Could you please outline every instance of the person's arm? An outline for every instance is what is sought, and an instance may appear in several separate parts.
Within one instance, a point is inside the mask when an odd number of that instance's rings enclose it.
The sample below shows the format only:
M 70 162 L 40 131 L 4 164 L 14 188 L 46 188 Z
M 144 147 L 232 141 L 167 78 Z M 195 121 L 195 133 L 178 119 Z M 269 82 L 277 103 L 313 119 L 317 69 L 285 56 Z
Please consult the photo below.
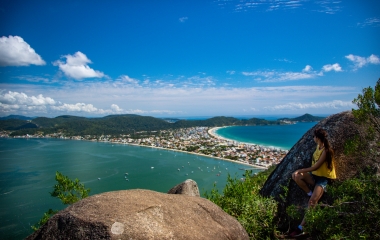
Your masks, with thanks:
M 295 174 L 300 173 L 311 172 L 317 170 L 324 162 L 326 158 L 326 151 L 323 151 L 318 160 L 312 167 L 301 169 L 296 170 L 294 173 Z

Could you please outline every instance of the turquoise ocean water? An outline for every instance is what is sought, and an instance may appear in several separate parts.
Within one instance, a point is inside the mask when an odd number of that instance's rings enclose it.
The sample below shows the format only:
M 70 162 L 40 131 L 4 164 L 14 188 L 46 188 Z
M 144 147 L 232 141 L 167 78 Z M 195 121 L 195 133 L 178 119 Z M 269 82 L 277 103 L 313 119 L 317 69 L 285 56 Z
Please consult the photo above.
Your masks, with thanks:
M 265 146 L 278 148 L 288 150 L 311 128 L 317 124 L 317 122 L 310 122 L 306 123 L 298 123 L 290 125 L 280 125 L 258 126 L 236 126 L 221 128 L 216 131 L 217 134 L 225 138 L 241 142 L 253 143 Z
M 206 191 L 210 192 L 215 182 L 220 193 L 226 184 L 227 174 L 240 178 L 244 172 L 240 168 L 248 169 L 248 166 L 207 157 L 167 150 L 127 145 L 82 141 L 50 139 L 8 139 L 0 138 L 0 239 L 23 239 L 32 232 L 30 226 L 36 223 L 49 208 L 56 209 L 63 209 L 64 207 L 58 199 L 51 197 L 49 193 L 53 190 L 55 172 L 59 171 L 72 179 L 79 178 L 86 187 L 91 189 L 90 195 L 110 191 L 141 188 L 164 192 L 187 179 L 192 179 L 196 181 L 202 194 Z M 222 136 L 243 142 L 257 143 L 268 146 L 273 146 L 288 149 L 309 129 L 316 123 L 279 126 L 233 127 L 220 129 L 217 133 Z M 220 170 L 221 175 L 217 176 Z M 129 181 L 125 180 L 126 175 Z

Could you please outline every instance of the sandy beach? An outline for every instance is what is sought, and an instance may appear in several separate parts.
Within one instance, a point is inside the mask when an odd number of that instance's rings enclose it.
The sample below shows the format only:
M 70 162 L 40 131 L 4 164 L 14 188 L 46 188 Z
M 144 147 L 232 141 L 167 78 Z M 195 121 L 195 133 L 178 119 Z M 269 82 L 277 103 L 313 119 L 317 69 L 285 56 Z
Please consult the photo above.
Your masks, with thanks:
M 162 150 L 167 150 L 179 152 L 196 155 L 204 157 L 214 158 L 220 160 L 227 161 L 243 165 L 258 169 L 267 169 L 266 167 L 250 164 L 233 160 L 217 157 L 203 154 L 192 152 L 185 151 L 176 149 L 159 147 L 154 146 L 150 146 L 137 144 L 125 143 L 121 143 L 130 145 L 143 147 L 154 148 Z M 117 142 L 116 144 L 118 144 Z

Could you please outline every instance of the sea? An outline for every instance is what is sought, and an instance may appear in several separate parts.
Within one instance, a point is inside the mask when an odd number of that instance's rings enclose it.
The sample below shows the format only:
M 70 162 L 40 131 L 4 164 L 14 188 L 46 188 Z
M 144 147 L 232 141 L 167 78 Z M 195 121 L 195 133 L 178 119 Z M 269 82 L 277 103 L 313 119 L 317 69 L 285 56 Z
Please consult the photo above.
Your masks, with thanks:
M 310 129 L 315 126 L 317 122 L 299 122 L 295 124 L 285 125 L 252 126 L 240 126 L 224 127 L 217 130 L 216 134 L 222 137 L 240 142 L 262 145 L 271 148 L 276 148 L 284 150 L 288 150 Z
M 227 182 L 227 175 L 238 179 L 242 178 L 246 169 L 251 169 L 255 173 L 263 170 L 233 162 L 181 152 L 155 148 L 112 143 L 57 139 L 37 138 L 24 139 L 14 138 L 0 138 L 0 239 L 22 239 L 32 233 L 31 227 L 42 217 L 43 213 L 50 209 L 60 210 L 66 207 L 57 199 L 50 196 L 55 183 L 55 174 L 57 170 L 72 179 L 78 178 L 86 187 L 91 189 L 90 195 L 111 191 L 134 189 L 148 189 L 161 192 L 166 192 L 176 185 L 188 179 L 192 179 L 197 182 L 201 195 L 211 191 L 214 185 L 221 194 Z M 222 128 L 217 131 L 217 135 L 237 141 L 257 144 L 284 149 L 290 149 L 315 123 L 298 123 L 293 125 L 269 126 L 251 126 Z

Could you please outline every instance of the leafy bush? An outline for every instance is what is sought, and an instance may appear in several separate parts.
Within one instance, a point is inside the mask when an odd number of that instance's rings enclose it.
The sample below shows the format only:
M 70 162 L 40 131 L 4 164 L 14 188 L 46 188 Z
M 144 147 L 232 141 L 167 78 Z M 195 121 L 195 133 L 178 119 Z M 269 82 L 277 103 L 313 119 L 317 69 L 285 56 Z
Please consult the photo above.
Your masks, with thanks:
M 252 177 L 252 171 L 246 171 L 244 181 L 234 178 L 233 180 L 230 175 L 228 175 L 227 184 L 223 191 L 223 195 L 219 193 L 217 189 L 214 187 L 210 194 L 206 192 L 205 194 L 206 198 L 218 205 L 226 212 L 237 219 L 242 225 L 245 228 L 251 239 L 274 239 L 276 229 L 275 218 L 277 210 L 277 202 L 271 198 L 262 197 L 259 193 L 259 191 L 263 185 L 271 171 L 273 171 L 274 167 L 269 170 L 260 173 Z
M 362 173 L 360 176 L 340 183 L 336 183 L 328 189 L 329 193 L 333 198 L 334 202 L 332 206 L 323 205 L 319 205 L 314 209 L 306 211 L 306 231 L 321 239 L 380 239 L 379 225 L 380 221 L 380 178 L 372 173 Z

